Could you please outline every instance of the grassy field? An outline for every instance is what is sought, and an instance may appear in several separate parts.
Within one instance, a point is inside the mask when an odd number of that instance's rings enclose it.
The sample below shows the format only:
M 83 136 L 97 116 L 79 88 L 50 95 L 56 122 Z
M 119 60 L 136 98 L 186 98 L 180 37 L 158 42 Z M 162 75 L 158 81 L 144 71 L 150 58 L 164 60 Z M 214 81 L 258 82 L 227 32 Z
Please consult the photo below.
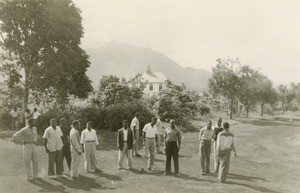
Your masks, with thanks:
M 235 135 L 238 158 L 231 158 L 230 173 L 226 184 L 219 184 L 215 175 L 201 176 L 198 151 L 199 144 L 198 139 L 198 133 L 187 133 L 183 135 L 182 146 L 179 159 L 180 167 L 180 177 L 163 175 L 165 164 L 165 156 L 162 154 L 156 154 L 155 171 L 144 174 L 138 173 L 142 163 L 140 158 L 134 158 L 133 163 L 135 169 L 133 171 L 123 170 L 118 170 L 116 165 L 118 153 L 115 146 L 116 140 L 114 135 L 106 135 L 102 141 L 101 150 L 97 152 L 97 157 L 103 173 L 88 174 L 83 172 L 83 156 L 80 169 L 81 173 L 80 178 L 74 182 L 71 178 L 61 179 L 49 179 L 47 176 L 47 155 L 41 145 L 38 149 L 39 157 L 39 164 L 41 179 L 33 182 L 26 181 L 22 157 L 22 146 L 12 143 L 8 140 L 0 140 L 0 193 L 41 192 L 59 192 L 63 193 L 92 192 L 206 192 L 249 192 L 292 193 L 300 192 L 300 153 L 299 149 L 300 145 L 300 115 L 289 115 L 259 118 L 253 117 L 248 119 L 228 120 L 231 125 L 230 129 Z M 211 160 L 211 169 L 213 172 L 213 154 Z

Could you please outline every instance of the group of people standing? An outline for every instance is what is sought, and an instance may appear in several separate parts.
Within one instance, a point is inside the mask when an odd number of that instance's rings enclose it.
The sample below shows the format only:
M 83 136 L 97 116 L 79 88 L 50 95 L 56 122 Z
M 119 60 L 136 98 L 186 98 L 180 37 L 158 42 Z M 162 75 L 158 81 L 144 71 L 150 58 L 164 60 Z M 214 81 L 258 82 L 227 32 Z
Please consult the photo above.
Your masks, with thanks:
M 12 121 L 12 130 L 18 130 L 23 120 L 23 116 L 25 121 L 25 126 L 28 126 L 28 120 L 31 118 L 33 118 L 35 122 L 36 125 L 41 115 L 38 110 L 37 108 L 34 108 L 33 112 L 30 111 L 30 109 L 26 109 L 24 113 L 23 113 L 16 107 L 14 107 L 14 108 L 10 113 Z M 24 121 L 23 124 L 24 126 Z
M 119 153 L 117 164 L 118 169 L 124 169 L 123 164 L 125 156 L 129 170 L 133 168 L 132 157 L 142 157 L 141 166 L 141 172 L 146 172 L 146 170 L 153 171 L 155 157 L 155 153 L 161 153 L 162 145 L 166 155 L 165 175 L 171 175 L 171 158 L 174 162 L 175 175 L 179 177 L 179 153 L 181 145 L 181 132 L 176 126 L 174 120 L 170 120 L 169 123 L 161 121 L 162 116 L 159 118 L 153 117 L 149 123 L 145 124 L 142 130 L 142 149 L 139 148 L 140 134 L 139 113 L 136 113 L 130 125 L 127 119 L 122 121 L 123 127 L 117 131 L 117 146 Z M 93 125 L 92 121 L 87 122 L 86 127 L 80 134 L 80 122 L 77 120 L 73 121 L 70 129 L 65 118 L 60 119 L 60 126 L 57 126 L 57 120 L 53 117 L 50 121 L 50 125 L 45 131 L 43 137 L 45 141 L 45 150 L 48 155 L 48 172 L 49 178 L 66 177 L 63 166 L 63 160 L 66 159 L 70 176 L 74 178 L 79 177 L 80 156 L 84 153 L 84 167 L 86 172 L 102 172 L 98 166 L 95 154 L 97 149 L 99 149 L 99 143 L 96 131 L 92 129 Z M 236 151 L 234 145 L 234 136 L 229 130 L 229 123 L 224 123 L 222 128 L 222 120 L 219 116 L 217 124 L 213 129 L 211 120 L 207 122 L 207 126 L 201 129 L 199 136 L 200 144 L 199 150 L 201 170 L 201 175 L 210 174 L 210 159 L 211 143 L 214 143 L 215 172 L 219 174 L 219 181 L 225 182 L 229 167 L 230 155 L 232 149 L 236 157 Z M 29 117 L 27 126 L 14 134 L 13 139 L 20 139 L 23 143 L 23 149 L 25 166 L 28 180 L 38 178 L 38 164 L 36 144 L 37 142 L 37 132 L 34 119 Z

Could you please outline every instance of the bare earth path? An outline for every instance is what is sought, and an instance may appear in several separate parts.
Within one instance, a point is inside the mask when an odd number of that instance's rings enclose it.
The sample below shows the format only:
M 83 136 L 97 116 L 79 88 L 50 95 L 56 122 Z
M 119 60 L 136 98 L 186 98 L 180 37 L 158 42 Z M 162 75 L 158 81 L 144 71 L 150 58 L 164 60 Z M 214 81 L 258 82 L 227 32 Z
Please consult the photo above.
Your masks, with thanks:
M 165 163 L 165 157 L 162 153 L 156 156 L 155 171 L 144 174 L 139 173 L 141 162 L 141 158 L 134 158 L 134 171 L 116 170 L 117 150 L 114 148 L 116 139 L 112 139 L 107 143 L 103 144 L 101 151 L 97 152 L 97 158 L 104 173 L 89 174 L 83 173 L 83 159 L 80 170 L 82 175 L 76 182 L 70 178 L 62 179 L 49 179 L 47 176 L 47 155 L 41 145 L 38 149 L 39 157 L 39 166 L 42 179 L 32 182 L 26 181 L 22 158 L 22 146 L 14 144 L 5 140 L 0 140 L 0 192 L 3 193 L 59 192 L 63 193 L 92 192 L 205 192 L 254 192 L 287 193 L 300 192 L 300 116 L 291 115 L 264 119 L 232 120 L 229 121 L 232 126 L 231 131 L 235 134 L 238 157 L 231 159 L 230 173 L 227 184 L 219 184 L 215 175 L 205 176 L 201 176 L 199 170 L 198 147 L 198 133 L 189 133 L 183 135 L 182 148 L 180 152 L 180 177 L 168 176 L 163 175 Z M 213 171 L 213 162 L 211 158 L 211 170 Z

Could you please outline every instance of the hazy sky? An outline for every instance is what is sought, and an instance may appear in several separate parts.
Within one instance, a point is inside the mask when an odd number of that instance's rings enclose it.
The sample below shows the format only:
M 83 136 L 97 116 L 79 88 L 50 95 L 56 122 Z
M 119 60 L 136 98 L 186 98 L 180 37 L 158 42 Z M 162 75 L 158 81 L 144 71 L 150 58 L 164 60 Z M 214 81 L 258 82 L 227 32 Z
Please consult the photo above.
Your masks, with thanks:
M 247 64 L 260 71 L 276 83 L 300 82 L 300 0 L 196 0 L 74 0 L 75 4 L 81 9 L 85 31 L 85 36 L 82 41 L 83 48 L 92 48 L 111 41 L 124 42 L 140 47 L 149 47 L 166 55 L 182 66 L 187 66 L 209 70 L 216 65 L 216 58 L 239 57 L 243 64 Z

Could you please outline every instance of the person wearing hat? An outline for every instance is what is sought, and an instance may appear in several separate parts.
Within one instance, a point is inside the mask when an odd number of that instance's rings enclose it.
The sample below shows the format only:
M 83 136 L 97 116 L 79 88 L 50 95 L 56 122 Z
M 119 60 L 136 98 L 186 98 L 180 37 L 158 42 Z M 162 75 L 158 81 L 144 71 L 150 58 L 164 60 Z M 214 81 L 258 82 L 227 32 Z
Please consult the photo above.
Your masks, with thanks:
M 181 145 L 181 134 L 179 130 L 179 129 L 176 128 L 174 119 L 173 121 L 172 119 L 170 122 L 170 127 L 167 128 L 164 135 L 165 142 L 166 160 L 166 173 L 165 171 L 164 175 L 170 175 L 171 173 L 171 157 L 173 158 L 174 162 L 175 175 L 178 176 L 179 174 L 179 168 L 178 155 Z
M 123 169 L 123 164 L 124 158 L 126 155 L 127 159 L 128 169 L 132 169 L 132 154 L 134 135 L 132 129 L 128 126 L 128 122 L 129 121 L 125 120 L 123 122 L 123 128 L 119 129 L 117 133 L 117 148 L 119 149 L 118 164 L 118 169 Z

